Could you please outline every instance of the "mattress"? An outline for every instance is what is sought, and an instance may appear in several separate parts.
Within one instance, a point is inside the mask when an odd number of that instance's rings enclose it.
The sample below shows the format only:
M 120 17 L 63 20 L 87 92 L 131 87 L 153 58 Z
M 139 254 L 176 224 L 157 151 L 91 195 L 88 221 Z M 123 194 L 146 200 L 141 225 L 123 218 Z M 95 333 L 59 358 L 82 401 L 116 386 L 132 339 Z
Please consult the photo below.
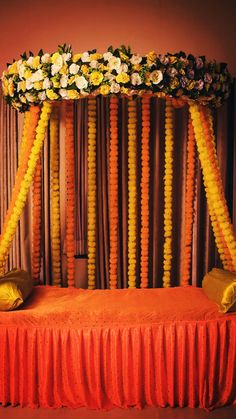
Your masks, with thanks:
M 218 312 L 217 306 L 204 295 L 202 289 L 189 286 L 165 289 L 86 290 L 45 286 L 38 286 L 21 309 L 11 312 L 0 312 L 0 403 L 33 407 L 60 407 L 64 406 L 76 408 L 82 406 L 98 409 L 109 409 L 113 407 L 141 407 L 145 405 L 164 407 L 169 406 L 213 408 L 236 403 L 236 313 L 223 314 Z

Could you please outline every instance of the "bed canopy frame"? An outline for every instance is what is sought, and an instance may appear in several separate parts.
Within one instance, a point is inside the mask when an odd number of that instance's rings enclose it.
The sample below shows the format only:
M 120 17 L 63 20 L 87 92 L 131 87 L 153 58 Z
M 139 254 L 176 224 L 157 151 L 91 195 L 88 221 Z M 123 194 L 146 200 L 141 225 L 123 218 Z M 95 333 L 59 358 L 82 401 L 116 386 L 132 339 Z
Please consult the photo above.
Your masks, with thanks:
M 218 107 L 227 99 L 232 79 L 225 64 L 207 61 L 204 56 L 197 57 L 183 53 L 158 55 L 153 51 L 144 56 L 132 53 L 130 49 L 123 46 L 116 49 L 110 48 L 102 55 L 95 50 L 74 55 L 70 46 L 61 45 L 54 54 L 45 54 L 42 50 L 35 56 L 30 52 L 28 57 L 25 52 L 19 60 L 9 64 L 2 78 L 3 91 L 8 103 L 16 109 L 24 113 L 24 126 L 15 184 L 0 239 L 0 276 L 4 274 L 10 247 L 32 183 L 35 196 L 34 219 L 38 221 L 40 213 L 39 185 L 40 171 L 40 156 L 46 131 L 50 119 L 50 148 L 52 156 L 52 206 L 53 210 L 52 235 L 52 258 L 54 281 L 55 285 L 60 283 L 60 256 L 59 175 L 59 105 L 62 100 L 66 100 L 66 139 L 67 222 L 66 227 L 67 257 L 67 272 L 68 286 L 74 286 L 74 215 L 75 197 L 73 176 L 74 166 L 73 133 L 73 101 L 88 98 L 88 289 L 95 289 L 96 214 L 96 95 L 110 96 L 110 108 L 109 183 L 110 262 L 109 266 L 110 288 L 117 288 L 118 198 L 118 100 L 120 96 L 127 97 L 128 106 L 128 287 L 136 287 L 136 223 L 135 218 L 136 204 L 136 154 L 135 150 L 137 117 L 134 98 L 141 96 L 142 113 L 141 226 L 141 287 L 148 287 L 148 268 L 149 170 L 150 98 L 155 96 L 166 100 L 165 115 L 165 145 L 163 287 L 169 287 L 172 255 L 172 189 L 173 167 L 173 108 L 187 105 L 189 109 L 186 199 L 185 249 L 184 253 L 182 285 L 187 285 L 190 280 L 191 246 L 192 240 L 194 171 L 194 144 L 196 143 L 202 169 L 208 207 L 216 244 L 224 269 L 236 272 L 236 241 L 224 194 L 216 150 L 211 107 Z M 34 226 L 34 250 L 32 266 L 34 279 L 37 280 L 40 268 L 39 257 L 40 226 L 38 222 Z

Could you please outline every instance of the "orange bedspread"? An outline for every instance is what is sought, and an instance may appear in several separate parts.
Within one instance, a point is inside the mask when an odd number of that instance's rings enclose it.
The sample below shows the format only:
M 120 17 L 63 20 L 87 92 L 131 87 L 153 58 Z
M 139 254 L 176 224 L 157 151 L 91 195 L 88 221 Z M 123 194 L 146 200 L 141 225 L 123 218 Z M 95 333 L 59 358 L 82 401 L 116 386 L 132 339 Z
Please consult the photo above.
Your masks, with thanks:
M 201 289 L 192 287 L 148 290 L 135 289 L 95 291 L 59 288 L 44 286 L 34 288 L 33 294 L 21 309 L 14 312 L 0 313 L 0 403 L 12 405 L 55 407 L 63 406 L 74 407 L 85 406 L 95 408 L 103 408 L 151 405 L 156 406 L 183 406 L 212 408 L 236 402 L 236 313 L 226 314 L 218 313 L 217 306 L 204 295 Z

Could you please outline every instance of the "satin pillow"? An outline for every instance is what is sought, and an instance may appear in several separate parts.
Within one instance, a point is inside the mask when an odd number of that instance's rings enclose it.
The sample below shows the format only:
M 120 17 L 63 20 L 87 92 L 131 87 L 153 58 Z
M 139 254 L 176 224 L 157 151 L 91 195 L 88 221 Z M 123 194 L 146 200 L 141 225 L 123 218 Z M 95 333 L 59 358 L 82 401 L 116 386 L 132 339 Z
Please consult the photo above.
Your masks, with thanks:
M 14 269 L 8 273 L 4 276 L 0 278 L 0 311 L 6 311 L 13 310 L 19 307 L 26 299 L 30 294 L 32 290 L 33 286 L 32 280 L 29 274 L 25 271 L 17 269 Z
M 204 292 L 208 298 L 216 302 L 219 307 L 219 311 L 224 313 L 228 311 L 236 311 L 236 274 L 222 269 L 214 268 L 209 272 L 205 275 L 202 283 L 202 287 Z

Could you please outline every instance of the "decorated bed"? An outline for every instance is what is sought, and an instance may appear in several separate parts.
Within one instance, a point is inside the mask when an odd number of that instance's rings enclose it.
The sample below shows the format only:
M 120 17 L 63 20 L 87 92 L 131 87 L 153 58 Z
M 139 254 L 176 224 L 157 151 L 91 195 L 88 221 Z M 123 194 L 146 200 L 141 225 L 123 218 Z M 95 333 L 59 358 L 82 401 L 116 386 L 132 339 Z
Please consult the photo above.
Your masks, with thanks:
M 71 48 L 62 45 L 55 54 L 45 54 L 40 50 L 37 56 L 23 54 L 21 60 L 14 61 L 3 74 L 3 91 L 9 104 L 18 110 L 25 112 L 23 132 L 16 180 L 11 199 L 2 228 L 0 240 L 0 297 L 9 311 L 0 311 L 0 403 L 34 407 L 75 407 L 86 406 L 92 408 L 159 406 L 203 407 L 209 409 L 236 403 L 236 315 L 235 311 L 236 291 L 236 241 L 226 201 L 217 157 L 212 115 L 210 107 L 219 106 L 228 98 L 231 78 L 226 66 L 184 53 L 160 55 L 152 52 L 143 57 L 124 47 L 98 54 L 95 50 L 81 54 L 73 54 Z M 163 218 L 162 289 L 149 289 L 149 242 L 152 227 L 150 221 L 150 109 L 153 96 L 165 101 L 165 149 L 163 199 Z M 74 133 L 73 118 L 74 100 L 87 98 L 88 178 L 88 289 L 75 289 L 75 228 Z M 108 200 L 109 246 L 107 267 L 109 290 L 96 289 L 96 254 L 99 242 L 96 212 L 97 208 L 97 194 L 96 181 L 98 160 L 96 156 L 96 98 L 99 94 L 109 98 L 109 195 Z M 191 286 L 191 264 L 194 209 L 195 142 L 202 168 L 208 207 L 216 243 L 224 270 L 206 276 L 203 289 Z M 185 204 L 180 287 L 171 287 L 173 248 L 173 181 L 174 109 L 185 106 L 188 111 L 188 136 Z M 52 215 L 50 226 L 52 286 L 39 286 L 41 263 L 41 169 L 40 156 L 50 120 L 51 187 Z M 34 286 L 30 296 L 32 284 L 26 289 L 26 273 L 14 280 L 15 273 L 5 274 L 11 244 L 33 182 L 33 240 L 31 269 Z M 118 167 L 121 163 L 118 152 L 119 134 L 119 96 L 127 99 L 127 243 L 125 255 L 128 289 L 118 289 L 120 240 L 119 225 L 121 218 L 118 202 L 121 191 L 119 184 Z M 65 100 L 66 208 L 66 283 L 62 281 L 59 186 L 59 103 Z M 141 110 L 140 187 L 136 175 L 137 159 L 137 96 Z M 13 295 L 15 300 L 7 306 Z M 1 297 L 2 288 L 6 297 Z M 137 217 L 141 220 L 138 228 Z

